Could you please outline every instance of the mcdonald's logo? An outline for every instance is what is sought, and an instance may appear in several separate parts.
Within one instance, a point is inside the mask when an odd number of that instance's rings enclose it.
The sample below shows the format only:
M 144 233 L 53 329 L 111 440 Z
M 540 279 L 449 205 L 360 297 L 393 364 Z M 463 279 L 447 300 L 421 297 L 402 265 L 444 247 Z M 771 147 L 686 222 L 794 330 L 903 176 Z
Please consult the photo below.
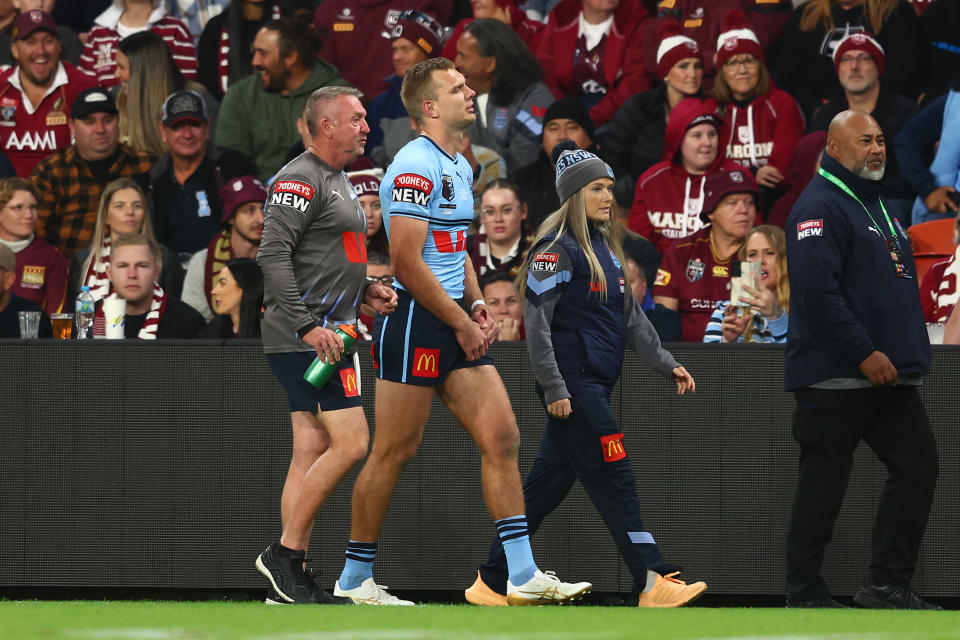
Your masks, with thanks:
M 359 390 L 357 382 L 355 370 L 352 368 L 346 368 L 339 371 L 340 376 L 344 390 L 345 397 L 354 397 L 359 396 Z
M 601 443 L 605 462 L 614 462 L 623 459 L 627 457 L 622 441 L 623 437 L 623 433 L 618 433 L 601 437 Z
M 440 353 L 440 349 L 415 348 L 413 358 L 414 367 L 411 375 L 419 377 L 426 377 L 435 378 L 439 376 L 438 362 Z

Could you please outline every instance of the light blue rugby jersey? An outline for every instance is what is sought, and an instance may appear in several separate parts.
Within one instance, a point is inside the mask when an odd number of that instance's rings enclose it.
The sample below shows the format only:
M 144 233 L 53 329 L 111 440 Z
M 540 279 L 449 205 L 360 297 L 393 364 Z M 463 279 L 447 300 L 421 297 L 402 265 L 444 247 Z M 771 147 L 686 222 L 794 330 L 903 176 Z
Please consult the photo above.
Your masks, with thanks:
M 468 161 L 459 153 L 454 159 L 428 137 L 421 135 L 403 147 L 394 158 L 381 184 L 379 193 L 383 211 L 383 222 L 389 241 L 390 237 L 390 220 L 392 216 L 402 216 L 428 221 L 426 242 L 422 252 L 422 258 L 451 298 L 458 299 L 464 296 L 464 270 L 467 230 L 474 217 L 472 187 L 473 171 Z M 404 288 L 397 281 L 397 288 Z

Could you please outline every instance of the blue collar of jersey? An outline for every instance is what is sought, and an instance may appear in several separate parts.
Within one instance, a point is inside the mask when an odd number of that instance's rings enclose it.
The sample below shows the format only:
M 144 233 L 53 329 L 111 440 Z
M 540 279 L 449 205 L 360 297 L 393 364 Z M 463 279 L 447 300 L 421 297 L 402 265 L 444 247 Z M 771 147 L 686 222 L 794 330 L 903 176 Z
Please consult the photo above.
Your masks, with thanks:
M 451 156 L 431 138 L 427 135 L 422 133 L 418 137 L 423 138 L 429 142 L 436 147 L 436 149 L 449 158 L 452 162 L 456 163 L 459 156 L 459 153 L 457 157 Z

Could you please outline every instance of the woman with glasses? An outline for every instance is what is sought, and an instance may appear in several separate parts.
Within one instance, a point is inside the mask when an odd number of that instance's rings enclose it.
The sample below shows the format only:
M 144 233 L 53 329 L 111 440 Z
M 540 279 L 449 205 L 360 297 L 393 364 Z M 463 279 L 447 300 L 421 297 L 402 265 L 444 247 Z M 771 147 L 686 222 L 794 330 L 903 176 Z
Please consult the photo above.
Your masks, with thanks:
M 486 186 L 481 198 L 479 220 L 481 225 L 479 233 L 467 236 L 467 250 L 478 278 L 491 271 L 505 271 L 516 277 L 522 267 L 532 236 L 528 231 L 526 223 L 528 208 L 521 196 L 519 186 L 510 180 L 497 179 Z
M 718 38 L 716 64 L 719 71 L 714 88 L 714 98 L 724 112 L 728 135 L 725 145 L 730 159 L 751 169 L 761 190 L 761 209 L 766 213 L 786 187 L 793 150 L 805 132 L 804 118 L 796 101 L 788 94 L 775 86 L 765 65 L 763 52 L 756 34 L 751 30 L 743 13 L 738 11 L 730 11 L 724 17 L 724 29 Z

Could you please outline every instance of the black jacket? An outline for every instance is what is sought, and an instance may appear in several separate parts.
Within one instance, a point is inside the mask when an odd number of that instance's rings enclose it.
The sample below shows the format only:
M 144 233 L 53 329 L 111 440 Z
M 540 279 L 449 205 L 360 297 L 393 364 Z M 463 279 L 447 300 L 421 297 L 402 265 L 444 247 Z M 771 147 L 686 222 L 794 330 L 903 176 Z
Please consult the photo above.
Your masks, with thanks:
M 665 84 L 661 83 L 658 87 L 631 97 L 624 103 L 606 127 L 600 140 L 601 156 L 613 169 L 616 181 L 615 196 L 619 206 L 629 209 L 632 205 L 637 180 L 648 168 L 661 161 L 666 124 L 667 104 Z
M 559 208 L 560 204 L 555 185 L 556 178 L 555 167 L 542 148 L 535 162 L 517 171 L 513 178 L 522 191 L 523 198 L 528 207 L 527 223 L 535 230 L 540 226 L 544 219 Z
M 182 251 L 175 239 L 175 232 L 182 236 L 184 226 L 192 228 L 197 236 L 195 244 L 201 249 L 222 229 L 221 222 L 222 204 L 219 197 L 219 190 L 226 181 L 245 175 L 257 175 L 256 166 L 242 153 L 233 149 L 215 148 L 211 146 L 194 175 L 199 177 L 204 186 L 210 209 L 210 215 L 203 218 L 187 220 L 171 220 L 169 215 L 171 195 L 175 187 L 171 157 L 169 153 L 159 158 L 148 175 L 150 186 L 151 214 L 156 240 L 178 251 Z
M 786 390 L 792 390 L 835 378 L 865 378 L 857 366 L 875 350 L 885 353 L 902 376 L 926 374 L 929 370 L 931 356 L 909 240 L 901 229 L 896 229 L 910 278 L 898 277 L 886 242 L 892 235 L 880 209 L 878 193 L 873 184 L 856 176 L 831 157 L 824 155 L 821 167 L 843 181 L 859 198 L 870 214 L 854 199 L 823 177 L 815 175 L 795 205 L 786 225 L 786 243 L 791 293 L 787 347 L 784 368 Z
M 926 50 L 928 75 L 926 88 L 925 105 L 945 93 L 953 82 L 960 81 L 960 2 L 948 0 L 940 0 L 929 7 L 920 18 Z
M 875 118 L 884 134 L 886 143 L 887 164 L 884 178 L 881 182 L 880 193 L 887 198 L 912 199 L 915 195 L 910 187 L 901 179 L 899 166 L 894 149 L 894 141 L 906 121 L 918 113 L 919 108 L 915 101 L 888 89 L 882 84 L 875 108 L 871 115 Z M 808 133 L 819 131 L 827 131 L 834 116 L 849 108 L 845 92 L 841 90 L 819 109 L 812 120 Z
M 794 11 L 781 36 L 778 56 L 772 67 L 774 78 L 778 86 L 792 95 L 798 102 L 809 120 L 815 109 L 840 89 L 832 54 L 849 27 L 851 31 L 871 30 L 866 26 L 863 4 L 845 11 L 834 5 L 832 12 L 835 29 L 830 33 L 821 28 L 806 32 L 800 31 L 800 19 L 807 5 L 801 5 Z M 911 5 L 905 0 L 901 0 L 876 37 L 885 52 L 884 82 L 893 91 L 912 98 L 918 97 L 923 92 L 925 68 L 923 40 L 919 19 Z
M 43 310 L 41 306 L 34 302 L 11 293 L 9 302 L 4 308 L 0 309 L 0 338 L 20 339 L 19 311 L 36 311 L 41 313 L 38 335 L 39 338 L 53 338 L 51 319 L 48 314 Z

